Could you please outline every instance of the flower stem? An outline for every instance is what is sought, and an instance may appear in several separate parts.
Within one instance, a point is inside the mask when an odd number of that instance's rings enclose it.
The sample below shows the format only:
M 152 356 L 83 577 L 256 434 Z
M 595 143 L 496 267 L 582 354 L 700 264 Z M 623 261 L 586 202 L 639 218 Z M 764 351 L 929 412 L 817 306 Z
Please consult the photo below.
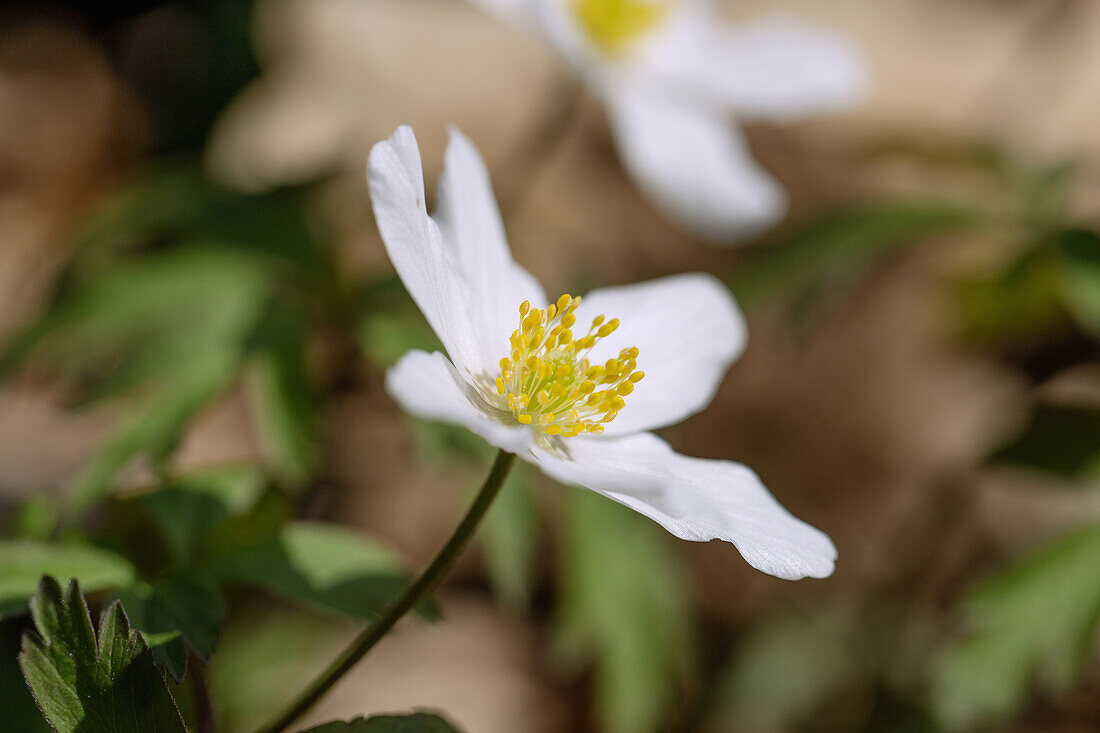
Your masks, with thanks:
M 260 729 L 257 733 L 280 733 L 307 711 L 346 673 L 382 639 L 403 616 L 417 605 L 447 570 L 472 536 L 499 492 L 515 460 L 515 455 L 500 450 L 485 481 L 462 521 L 426 569 L 380 617 L 360 633 L 343 651 L 278 718 Z

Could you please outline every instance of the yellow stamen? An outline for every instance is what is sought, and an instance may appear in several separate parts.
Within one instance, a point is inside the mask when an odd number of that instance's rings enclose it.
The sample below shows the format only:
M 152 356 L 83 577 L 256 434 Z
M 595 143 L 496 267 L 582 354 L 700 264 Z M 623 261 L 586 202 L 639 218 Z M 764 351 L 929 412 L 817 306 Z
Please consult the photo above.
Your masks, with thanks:
M 582 299 L 566 294 L 544 309 L 533 308 L 526 300 L 519 308 L 520 326 L 509 338 L 510 354 L 500 360 L 500 375 L 495 378 L 496 390 L 517 422 L 550 436 L 572 437 L 584 433 L 597 434 L 604 431 L 602 423 L 611 422 L 625 405 L 624 397 L 632 393 L 643 373 L 634 371 L 639 350 L 632 346 L 624 348 L 614 357 L 601 364 L 591 365 L 586 353 L 601 340 L 615 331 L 619 325 L 619 319 L 606 320 L 602 314 L 594 319 L 588 333 L 575 340 L 571 328 L 576 322 L 575 312 Z

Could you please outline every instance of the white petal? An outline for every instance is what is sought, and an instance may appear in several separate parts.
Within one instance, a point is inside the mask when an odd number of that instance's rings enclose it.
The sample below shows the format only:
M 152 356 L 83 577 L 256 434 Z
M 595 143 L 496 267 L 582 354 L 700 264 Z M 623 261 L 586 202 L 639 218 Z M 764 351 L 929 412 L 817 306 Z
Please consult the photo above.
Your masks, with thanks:
M 388 140 L 375 144 L 369 156 L 368 180 L 376 221 L 388 254 L 401 280 L 455 363 L 466 372 L 475 372 L 485 367 L 478 338 L 477 325 L 472 321 L 470 304 L 473 295 L 461 276 L 454 250 L 445 246 L 439 227 L 427 214 L 420 154 L 414 134 L 409 126 L 401 126 Z
M 583 335 L 596 314 L 619 319 L 620 327 L 596 345 L 588 357 L 594 363 L 601 363 L 631 345 L 638 348 L 637 368 L 645 372 L 645 377 L 625 399 L 626 405 L 606 428 L 606 435 L 625 434 L 676 423 L 704 408 L 711 400 L 728 368 L 741 355 L 747 340 L 747 331 L 743 317 L 727 288 L 713 276 L 702 274 L 684 274 L 623 286 L 597 290 L 585 296 L 576 312 L 575 334 Z
M 469 306 L 482 353 L 486 355 L 486 365 L 495 371 L 498 360 L 509 352 L 509 336 L 519 325 L 518 307 L 525 300 L 531 301 L 533 308 L 545 305 L 546 297 L 539 283 L 512 259 L 500 214 L 484 162 L 471 142 L 457 128 L 450 131 L 444 171 L 437 186 L 434 218 L 443 233 L 444 241 L 454 251 L 465 282 L 470 291 Z
M 453 366 L 442 353 L 414 350 L 407 353 L 387 372 L 385 385 L 388 393 L 408 412 L 423 419 L 448 423 L 465 427 L 498 448 L 515 453 L 525 453 L 531 433 L 530 429 L 503 425 L 492 411 L 464 382 Z
M 785 16 L 775 16 L 727 29 L 719 27 L 710 16 L 699 14 L 689 22 L 680 24 L 663 38 L 660 50 L 656 48 L 647 60 L 648 69 L 667 83 L 696 94 L 738 115 L 780 120 L 788 120 L 849 105 L 862 96 L 866 89 L 868 72 L 861 56 L 855 48 L 837 35 Z
M 386 141 L 376 144 L 370 154 L 369 179 L 376 220 L 388 253 L 402 281 L 457 366 L 468 377 L 496 369 L 496 362 L 508 350 L 508 335 L 518 322 L 518 305 L 526 298 L 538 305 L 544 298 L 537 282 L 511 259 L 485 167 L 469 140 L 453 130 L 440 185 L 437 217 L 428 217 L 419 150 L 411 128 L 403 125 Z
M 743 465 L 728 461 L 700 459 L 677 454 L 663 441 L 650 433 L 612 439 L 580 438 L 560 441 L 569 456 L 554 456 L 542 450 L 535 451 L 535 461 L 549 475 L 558 480 L 588 487 L 649 517 L 680 538 L 692 541 L 724 540 L 733 543 L 751 566 L 780 578 L 826 577 L 833 572 L 837 552 L 828 536 L 790 514 L 764 487 L 755 473 Z
M 741 135 L 724 116 L 707 107 L 688 104 L 679 99 L 639 83 L 628 83 L 620 76 L 620 83 L 605 84 L 603 94 L 616 144 L 624 166 L 661 212 L 673 222 L 701 236 L 717 241 L 727 241 L 753 233 L 781 218 L 787 206 L 785 193 L 776 181 L 753 160 Z
M 527 24 L 533 22 L 535 14 L 535 0 L 469 0 L 486 11 L 503 19 L 508 22 L 519 24 Z

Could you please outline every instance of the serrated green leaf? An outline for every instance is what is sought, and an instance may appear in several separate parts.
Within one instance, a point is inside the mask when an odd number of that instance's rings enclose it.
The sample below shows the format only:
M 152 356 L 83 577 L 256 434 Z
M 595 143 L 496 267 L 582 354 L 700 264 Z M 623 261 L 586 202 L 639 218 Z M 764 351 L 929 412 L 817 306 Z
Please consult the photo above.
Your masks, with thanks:
M 118 597 L 128 611 L 134 628 L 142 632 L 153 653 L 155 659 L 178 684 L 184 677 L 189 649 L 205 664 L 213 655 L 225 613 L 225 604 L 217 587 L 211 579 L 194 570 L 183 570 L 152 583 L 140 583 L 124 590 Z
M 373 716 L 367 719 L 361 717 L 348 721 L 338 721 L 303 730 L 299 733 L 458 733 L 457 729 L 440 716 L 427 713 L 414 713 L 406 715 L 387 715 Z
M 311 522 L 295 522 L 286 526 L 274 537 L 255 545 L 241 548 L 212 562 L 211 569 L 221 580 L 256 585 L 288 598 L 327 611 L 332 611 L 362 619 L 374 618 L 405 585 L 405 577 L 393 553 L 359 532 L 335 525 Z
M 1100 527 L 1091 526 L 1054 540 L 988 578 L 968 594 L 962 607 L 970 634 L 943 649 L 935 663 L 932 678 L 932 701 L 940 721 L 956 729 L 1009 715 L 1027 701 L 1032 684 L 1052 692 L 1064 691 L 1074 680 L 1093 639 L 1100 616 Z
M 134 581 L 135 569 L 128 560 L 111 552 L 91 546 L 71 544 L 57 544 L 26 540 L 0 540 L 0 616 L 26 611 L 28 600 L 34 593 L 43 575 L 77 578 L 89 592 L 127 586 Z
M 1041 404 L 1033 413 L 1027 426 L 1020 436 L 993 454 L 991 461 L 1046 471 L 1079 480 L 1100 478 L 1100 409 Z
M 556 633 L 560 652 L 576 660 L 591 659 L 595 666 L 595 694 L 599 728 L 606 733 L 643 733 L 658 729 L 672 706 L 678 676 L 691 653 L 692 635 L 688 600 L 681 579 L 682 575 L 664 532 L 644 517 L 593 492 L 577 489 L 568 491 L 561 570 L 561 596 Z
M 20 665 L 41 711 L 59 733 L 186 733 L 182 720 L 161 674 L 154 664 L 149 650 L 139 633 L 131 630 L 121 603 L 115 602 L 102 614 L 98 640 L 93 629 L 87 606 L 76 581 L 71 581 L 64 595 L 55 580 L 46 577 L 30 602 L 37 633 L 26 633 L 23 638 Z

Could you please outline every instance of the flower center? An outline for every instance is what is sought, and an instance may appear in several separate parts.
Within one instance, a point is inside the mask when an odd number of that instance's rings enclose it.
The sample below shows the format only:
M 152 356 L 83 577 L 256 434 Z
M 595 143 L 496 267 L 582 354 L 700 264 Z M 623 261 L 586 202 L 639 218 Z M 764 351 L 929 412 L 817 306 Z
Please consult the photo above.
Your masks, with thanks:
M 608 56 L 620 57 L 641 38 L 659 24 L 666 16 L 671 4 L 670 0 L 572 0 L 574 15 L 591 40 Z
M 635 370 L 639 350 L 635 347 L 626 348 L 603 364 L 592 365 L 587 357 L 594 345 L 617 329 L 618 319 L 605 320 L 603 315 L 596 316 L 584 337 L 575 337 L 572 330 L 576 320 L 574 313 L 582 298 L 566 294 L 545 309 L 532 309 L 526 300 L 519 307 L 520 327 L 511 334 L 511 354 L 500 360 L 500 375 L 496 379 L 496 388 L 519 423 L 529 425 L 547 435 L 569 437 L 584 433 L 603 433 L 604 424 L 612 421 L 645 373 Z

